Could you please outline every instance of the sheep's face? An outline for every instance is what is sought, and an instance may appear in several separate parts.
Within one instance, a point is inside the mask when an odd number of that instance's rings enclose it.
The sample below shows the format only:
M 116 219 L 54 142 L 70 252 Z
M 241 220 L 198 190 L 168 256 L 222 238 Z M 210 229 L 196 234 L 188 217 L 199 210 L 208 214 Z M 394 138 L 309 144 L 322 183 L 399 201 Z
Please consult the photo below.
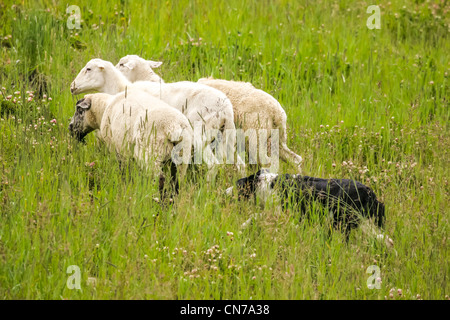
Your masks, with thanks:
M 163 63 L 144 59 L 136 55 L 128 55 L 120 59 L 120 60 L 116 67 L 130 82 L 141 81 L 143 80 L 148 81 L 159 82 L 161 78 L 151 69 L 153 68 L 157 68 Z
M 105 82 L 105 77 L 104 72 L 105 66 L 103 61 L 99 59 L 94 59 L 89 61 L 86 65 L 80 72 L 72 83 L 71 86 L 71 92 L 73 95 L 87 92 L 98 91 L 104 86 Z
M 91 99 L 86 97 L 77 101 L 75 113 L 69 125 L 69 130 L 70 134 L 80 141 L 84 141 L 83 140 L 86 135 L 94 130 L 89 124 L 89 116 L 88 114 L 91 107 Z

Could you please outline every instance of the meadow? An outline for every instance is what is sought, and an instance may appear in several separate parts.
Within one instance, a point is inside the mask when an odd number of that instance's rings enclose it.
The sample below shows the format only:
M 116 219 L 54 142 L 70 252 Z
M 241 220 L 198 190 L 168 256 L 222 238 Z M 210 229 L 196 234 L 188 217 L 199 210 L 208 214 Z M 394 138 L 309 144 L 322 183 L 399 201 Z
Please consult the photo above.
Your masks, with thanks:
M 0 299 L 445 299 L 449 297 L 449 149 L 450 3 L 438 0 L 393 1 L 380 3 L 381 29 L 369 29 L 366 25 L 370 1 L 297 1 L 275 0 L 245 1 L 118 1 L 98 2 L 75 0 L 81 14 L 80 28 L 69 29 L 67 22 L 70 18 L 64 1 L 1 1 L 0 8 Z M 131 161 L 119 164 L 118 158 L 91 134 L 83 145 L 71 137 L 67 129 L 78 99 L 70 94 L 70 84 L 87 61 L 97 57 L 114 63 L 129 53 L 164 63 L 156 71 L 166 82 L 195 81 L 202 77 L 247 81 L 273 95 L 283 105 L 288 117 L 288 146 L 303 157 L 303 174 L 325 178 L 352 178 L 369 185 L 386 205 L 386 232 L 396 243 L 391 251 L 377 241 L 363 237 L 360 230 L 353 231 L 347 244 L 341 232 L 331 230 L 321 217 L 321 208 L 312 208 L 313 219 L 299 221 L 297 211 L 278 215 L 274 207 L 261 208 L 252 203 L 226 197 L 223 192 L 240 178 L 236 170 L 223 165 L 213 185 L 204 180 L 205 166 L 191 168 L 173 205 L 162 206 L 151 199 L 158 196 L 158 183 Z M 368 289 L 368 266 L 379 266 L 380 289 Z M 79 267 L 81 289 L 68 287 L 69 266 Z M 261 216 L 245 229 L 241 225 L 257 212 Z M 279 172 L 292 173 L 293 167 L 283 163 Z

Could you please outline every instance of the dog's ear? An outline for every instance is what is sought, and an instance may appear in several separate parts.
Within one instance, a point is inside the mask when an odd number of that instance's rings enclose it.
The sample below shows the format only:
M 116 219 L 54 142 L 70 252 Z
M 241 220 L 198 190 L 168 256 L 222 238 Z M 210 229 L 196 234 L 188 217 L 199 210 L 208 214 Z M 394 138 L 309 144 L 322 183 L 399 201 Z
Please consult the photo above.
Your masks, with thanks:
M 258 170 L 254 176 L 257 178 L 261 175 L 264 174 L 269 174 L 270 172 L 270 170 L 266 168 L 261 168 L 259 171 Z
M 228 196 L 231 196 L 233 193 L 234 187 L 232 187 L 234 186 L 230 187 L 225 190 L 225 194 Z
M 77 108 L 81 108 L 85 110 L 89 110 L 91 106 L 91 99 L 89 98 L 84 98 L 80 100 L 78 100 L 76 106 Z

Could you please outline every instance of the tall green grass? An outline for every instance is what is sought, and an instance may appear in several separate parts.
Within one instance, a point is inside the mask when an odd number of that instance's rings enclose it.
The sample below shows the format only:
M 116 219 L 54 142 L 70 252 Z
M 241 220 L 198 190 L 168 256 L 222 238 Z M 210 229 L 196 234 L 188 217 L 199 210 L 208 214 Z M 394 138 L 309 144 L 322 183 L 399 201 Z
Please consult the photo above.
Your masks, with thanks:
M 364 1 L 177 1 L 108 1 L 108 5 L 77 0 L 83 20 L 80 29 L 68 30 L 65 1 L 27 1 L 18 5 L 9 0 L 0 4 L 0 80 L 2 89 L 0 119 L 0 298 L 5 299 L 418 299 L 443 299 L 448 295 L 449 247 L 449 107 L 449 5 L 439 1 L 395 1 L 381 6 L 381 30 L 369 30 L 366 26 L 368 2 Z M 70 95 L 69 84 L 89 59 L 98 57 L 115 63 L 127 53 L 165 62 L 157 72 L 167 81 L 196 80 L 206 76 L 250 82 L 278 99 L 288 114 L 288 146 L 304 158 L 303 173 L 313 176 L 356 179 L 372 187 L 386 205 L 386 231 L 396 242 L 392 251 L 354 230 L 348 245 L 340 232 L 329 232 L 329 226 L 320 217 L 321 208 L 312 208 L 313 219 L 299 221 L 297 212 L 278 212 L 275 206 L 262 209 L 252 203 L 227 198 L 223 191 L 237 180 L 238 173 L 223 167 L 216 185 L 210 186 L 202 176 L 204 168 L 190 172 L 174 205 L 162 207 L 151 199 L 158 195 L 157 182 L 132 161 L 123 163 L 91 134 L 83 145 L 70 138 L 67 128 L 77 98 Z M 381 268 L 382 289 L 368 289 L 366 268 L 372 264 Z M 67 288 L 68 266 L 77 264 L 81 271 L 81 290 Z M 261 214 L 250 226 L 241 227 L 254 213 Z M 294 169 L 284 163 L 279 171 L 288 172 Z M 34 91 L 33 101 L 28 102 L 28 90 Z

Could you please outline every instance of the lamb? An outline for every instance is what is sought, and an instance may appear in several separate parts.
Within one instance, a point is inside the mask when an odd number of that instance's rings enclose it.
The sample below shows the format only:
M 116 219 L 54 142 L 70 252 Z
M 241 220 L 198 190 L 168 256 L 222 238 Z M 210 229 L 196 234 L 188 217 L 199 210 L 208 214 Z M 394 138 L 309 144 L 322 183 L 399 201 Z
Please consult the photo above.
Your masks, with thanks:
M 184 177 L 186 170 L 191 158 L 191 152 L 193 140 L 193 132 L 188 120 L 182 113 L 147 93 L 131 88 L 127 93 L 123 92 L 116 95 L 103 93 L 89 94 L 77 102 L 75 113 L 69 125 L 69 132 L 79 140 L 83 140 L 86 135 L 95 130 L 99 130 L 99 138 L 123 157 L 133 156 L 144 169 L 153 169 L 156 174 L 160 173 L 160 187 L 161 197 L 163 197 L 164 178 L 162 174 L 162 167 L 165 162 L 171 160 L 175 165 L 180 177 Z M 172 182 L 175 186 L 175 192 L 178 192 L 178 183 L 175 176 L 176 172 L 172 172 Z
M 206 85 L 217 89 L 226 94 L 232 103 L 234 115 L 234 122 L 237 127 L 241 127 L 244 131 L 251 129 L 266 129 L 268 134 L 268 139 L 270 144 L 270 137 L 271 129 L 279 129 L 280 147 L 279 151 L 281 159 L 287 162 L 291 162 L 296 165 L 298 173 L 301 173 L 302 157 L 296 154 L 287 147 L 287 136 L 286 125 L 287 117 L 285 112 L 281 105 L 274 97 L 260 89 L 256 89 L 253 85 L 247 82 L 240 82 L 206 78 L 198 79 L 198 83 Z M 143 59 L 136 55 L 127 55 L 121 59 L 116 66 L 131 82 L 144 80 L 147 81 L 162 81 L 162 79 L 156 75 L 152 68 L 158 67 L 163 63 Z M 250 141 L 258 137 L 250 135 Z
M 143 81 L 160 82 L 164 82 L 161 77 L 154 72 L 152 68 L 158 68 L 163 62 L 159 62 L 150 60 L 145 60 L 136 55 L 128 55 L 122 58 L 121 58 L 119 62 L 115 67 L 120 70 L 130 82 Z
M 195 128 L 200 124 L 202 129 L 206 130 L 217 129 L 235 129 L 233 118 L 233 108 L 228 98 L 220 91 L 205 85 L 186 81 L 168 84 L 146 81 L 139 81 L 133 84 L 126 79 L 124 75 L 109 62 L 99 59 L 91 59 L 77 76 L 71 85 L 71 90 L 72 94 L 77 94 L 90 91 L 97 91 L 105 93 L 114 94 L 133 88 L 143 90 L 153 96 L 160 99 L 183 113 Z M 214 138 L 214 136 L 201 139 L 201 134 L 199 134 L 194 142 L 196 150 L 204 148 L 203 157 L 210 169 L 219 162 L 208 145 Z M 238 155 L 236 165 L 241 172 L 244 167 L 244 163 Z

